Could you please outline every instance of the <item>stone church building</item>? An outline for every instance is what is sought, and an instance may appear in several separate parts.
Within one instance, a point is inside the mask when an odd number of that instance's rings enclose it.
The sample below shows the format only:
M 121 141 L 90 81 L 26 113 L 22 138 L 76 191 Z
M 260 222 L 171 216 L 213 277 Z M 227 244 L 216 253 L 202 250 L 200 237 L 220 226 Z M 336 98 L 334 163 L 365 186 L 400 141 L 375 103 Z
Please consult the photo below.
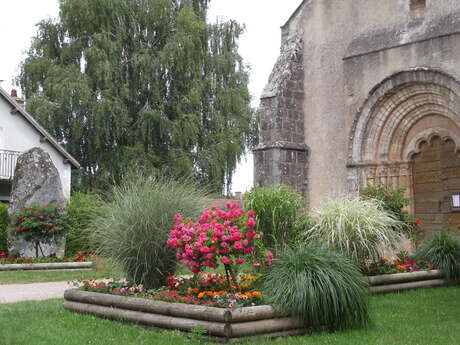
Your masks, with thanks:
M 288 184 L 303 192 L 311 207 L 316 207 L 326 198 L 355 194 L 365 185 L 379 181 L 396 187 L 406 187 L 411 203 L 411 212 L 421 220 L 423 228 L 429 231 L 439 231 L 444 226 L 460 233 L 460 0 L 304 0 L 282 28 L 282 42 L 281 53 L 261 97 L 260 114 L 260 144 L 255 150 L 255 185 Z

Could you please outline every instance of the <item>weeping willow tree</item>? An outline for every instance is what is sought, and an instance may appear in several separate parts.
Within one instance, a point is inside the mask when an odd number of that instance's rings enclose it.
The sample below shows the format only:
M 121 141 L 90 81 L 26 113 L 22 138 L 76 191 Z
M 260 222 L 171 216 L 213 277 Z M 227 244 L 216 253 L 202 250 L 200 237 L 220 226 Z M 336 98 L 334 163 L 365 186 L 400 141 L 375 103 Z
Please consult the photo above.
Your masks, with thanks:
M 82 171 L 76 175 L 76 188 L 101 187 L 106 183 L 122 179 L 128 167 L 139 166 L 172 176 L 189 175 L 221 192 L 229 189 L 236 164 L 253 137 L 247 69 L 238 53 L 238 41 L 243 29 L 238 23 L 232 21 L 207 24 L 206 17 L 209 0 L 60 0 L 60 13 L 58 20 L 45 20 L 40 23 L 18 78 L 27 101 L 27 109 L 82 164 Z

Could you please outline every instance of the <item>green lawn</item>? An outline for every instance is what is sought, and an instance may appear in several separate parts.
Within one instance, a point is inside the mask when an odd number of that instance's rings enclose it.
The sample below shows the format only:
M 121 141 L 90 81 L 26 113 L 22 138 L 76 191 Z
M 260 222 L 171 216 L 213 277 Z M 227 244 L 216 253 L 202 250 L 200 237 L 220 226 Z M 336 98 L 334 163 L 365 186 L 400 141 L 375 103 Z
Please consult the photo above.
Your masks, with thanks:
M 446 288 L 428 289 L 370 297 L 371 315 L 373 322 L 370 328 L 330 334 L 318 334 L 300 337 L 284 338 L 273 340 L 253 340 L 246 344 L 296 344 L 383 345 L 460 345 L 460 287 L 444 287 Z M 0 344 L 5 345 L 99 345 L 186 344 L 200 344 L 199 340 L 186 338 L 177 332 L 157 332 L 129 325 L 65 311 L 62 307 L 62 299 L 57 300 L 0 305 Z
M 112 277 L 113 278 L 120 278 L 122 275 L 116 266 L 104 259 L 99 259 L 96 263 L 96 267 L 92 269 L 80 270 L 60 270 L 12 271 L 0 272 L 0 284 L 13 284 L 28 283 L 41 282 L 64 281 L 83 280 L 87 279 Z

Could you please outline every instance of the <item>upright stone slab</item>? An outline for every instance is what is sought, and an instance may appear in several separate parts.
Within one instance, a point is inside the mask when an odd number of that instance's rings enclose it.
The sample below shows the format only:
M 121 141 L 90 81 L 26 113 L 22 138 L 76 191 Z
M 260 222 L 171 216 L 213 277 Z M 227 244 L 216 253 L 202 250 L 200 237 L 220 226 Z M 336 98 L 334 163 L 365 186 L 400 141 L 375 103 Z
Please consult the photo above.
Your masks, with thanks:
M 60 176 L 58 171 L 47 152 L 40 148 L 36 147 L 25 152 L 18 158 L 13 181 L 10 201 L 10 205 L 8 211 L 10 215 L 18 211 L 22 205 L 38 204 L 40 206 L 44 206 L 51 203 L 55 203 L 64 208 L 66 201 L 63 192 Z M 9 247 L 9 251 L 18 251 L 21 256 L 35 256 L 35 251 L 33 247 L 30 243 L 24 242 L 13 247 Z M 64 245 L 58 246 L 55 244 L 50 245 L 42 244 L 43 254 L 47 256 L 54 253 L 58 256 L 64 255 Z

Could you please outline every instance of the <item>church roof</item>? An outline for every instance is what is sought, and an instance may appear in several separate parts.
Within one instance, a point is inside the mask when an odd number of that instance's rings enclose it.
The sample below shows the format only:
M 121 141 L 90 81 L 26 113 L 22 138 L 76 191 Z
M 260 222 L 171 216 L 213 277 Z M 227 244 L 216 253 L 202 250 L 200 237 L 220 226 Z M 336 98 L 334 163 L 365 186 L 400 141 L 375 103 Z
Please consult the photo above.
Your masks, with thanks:
M 63 157 L 77 169 L 80 168 L 80 165 L 76 159 L 71 155 L 45 130 L 30 114 L 26 112 L 24 108 L 15 101 L 4 89 L 0 87 L 0 96 L 4 98 L 12 107 L 11 112 L 21 115 L 24 119 L 42 135 Z
M 286 22 L 280 27 L 283 28 L 289 24 L 292 19 L 296 16 L 303 6 L 307 1 L 312 1 L 310 0 L 302 0 L 301 2 L 294 11 Z

